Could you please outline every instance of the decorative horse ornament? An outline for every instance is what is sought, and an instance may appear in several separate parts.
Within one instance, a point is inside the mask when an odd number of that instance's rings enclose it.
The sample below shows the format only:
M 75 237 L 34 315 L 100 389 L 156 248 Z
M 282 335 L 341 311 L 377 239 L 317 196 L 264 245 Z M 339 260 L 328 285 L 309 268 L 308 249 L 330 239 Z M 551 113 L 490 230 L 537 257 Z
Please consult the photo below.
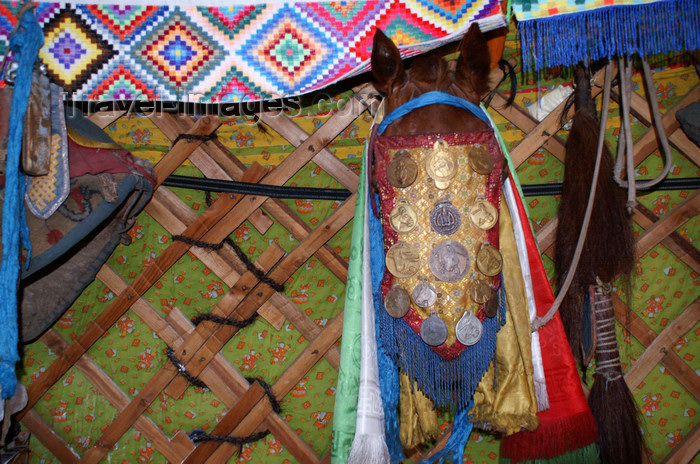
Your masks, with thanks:
M 512 218 L 527 222 L 519 196 L 508 207 L 501 194 L 506 163 L 488 116 L 478 103 L 487 91 L 491 62 L 486 41 L 476 24 L 471 26 L 459 46 L 460 57 L 452 64 L 435 55 L 418 56 L 406 71 L 397 46 L 378 29 L 375 34 L 371 61 L 377 89 L 384 93 L 384 118 L 374 135 L 374 177 L 379 198 L 381 223 L 370 213 L 365 233 L 371 256 L 371 284 L 374 297 L 378 364 L 382 373 L 374 382 L 380 384 L 386 440 L 391 461 L 403 460 L 405 450 L 415 450 L 438 435 L 438 410 L 451 412 L 453 428 L 441 451 L 429 456 L 419 452 L 411 457 L 460 462 L 473 426 L 510 436 L 524 429 L 534 431 L 540 422 L 536 413 L 548 406 L 542 364 L 533 368 L 533 358 L 541 358 L 536 334 L 531 336 L 529 323 L 536 309 L 531 287 L 526 287 L 519 262 L 527 258 L 528 249 L 517 246 Z M 590 445 L 594 439 L 583 430 L 593 423 L 572 362 L 560 370 L 579 389 L 573 413 L 556 411 L 527 458 L 540 459 L 539 452 L 552 441 L 569 441 L 569 435 L 579 441 L 546 449 L 549 458 Z M 378 394 L 361 390 L 366 383 L 361 374 L 356 437 L 348 463 L 387 462 L 386 455 L 368 439 L 377 432 L 361 423 L 371 416 Z M 569 349 L 562 332 L 560 338 L 549 347 Z M 366 355 L 363 339 L 363 363 L 377 361 Z M 509 178 L 507 191 L 513 197 L 514 181 Z M 540 374 L 541 386 L 533 382 L 533 371 Z
M 405 70 L 398 48 L 380 30 L 375 33 L 371 64 L 379 91 L 384 93 L 385 118 L 378 127 L 374 145 L 374 170 L 381 208 L 382 234 L 371 234 L 373 263 L 378 249 L 383 257 L 381 283 L 375 291 L 380 344 L 395 367 L 401 388 L 384 384 L 382 390 L 395 392 L 384 400 L 387 422 L 399 422 L 398 433 L 387 432 L 392 457 L 397 457 L 396 448 L 412 449 L 437 435 L 437 410 L 451 410 L 455 416 L 452 434 L 442 451 L 430 459 L 459 458 L 475 422 L 488 430 L 509 433 L 537 427 L 535 388 L 521 367 L 522 359 L 531 359 L 529 325 L 522 333 L 527 353 L 521 356 L 513 320 L 528 326 L 527 308 L 514 316 L 506 304 L 506 291 L 524 286 L 509 283 L 520 272 L 502 271 L 504 258 L 510 259 L 513 248 L 501 248 L 501 216 L 510 217 L 501 204 L 502 173 L 505 169 L 504 159 L 489 118 L 478 102 L 488 89 L 491 59 L 485 39 L 477 25 L 472 25 L 459 45 L 460 57 L 453 63 L 433 54 L 417 57 L 409 70 Z M 505 395 L 516 393 L 523 399 L 510 414 L 494 407 L 494 359 L 498 334 L 506 322 L 510 349 L 519 354 L 499 365 L 499 383 L 507 377 L 519 384 Z

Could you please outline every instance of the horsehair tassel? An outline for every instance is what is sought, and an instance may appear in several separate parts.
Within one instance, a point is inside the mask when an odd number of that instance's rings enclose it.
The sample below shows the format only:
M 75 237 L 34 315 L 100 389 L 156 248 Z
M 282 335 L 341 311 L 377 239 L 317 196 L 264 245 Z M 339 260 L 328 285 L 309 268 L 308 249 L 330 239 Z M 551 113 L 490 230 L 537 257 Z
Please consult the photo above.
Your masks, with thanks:
M 559 291 L 553 304 L 543 317 L 536 317 L 532 324 L 532 330 L 536 331 L 550 321 L 561 307 L 565 310 L 573 305 L 568 301 L 570 288 L 573 282 L 586 239 L 596 197 L 600 171 L 605 149 L 605 131 L 598 131 L 594 165 L 588 189 L 589 193 L 584 212 L 575 217 L 582 215 L 577 227 L 578 233 L 575 243 L 573 232 L 563 233 L 562 212 L 566 210 L 567 201 L 571 201 L 572 194 L 563 194 L 559 214 L 559 226 L 557 232 L 557 244 L 560 240 L 565 244 L 576 243 L 574 250 L 567 247 L 567 256 L 558 258 L 555 254 L 556 271 L 560 278 Z M 572 119 L 572 128 L 567 142 L 566 151 L 575 154 L 574 159 L 586 160 L 591 158 L 575 151 L 582 149 L 586 152 L 590 152 L 592 148 L 590 141 L 595 139 L 593 132 L 595 128 L 594 106 L 590 94 L 590 85 L 584 77 L 582 71 L 578 69 L 576 97 L 577 111 Z M 609 104 L 612 72 L 609 65 L 605 68 L 601 124 L 603 128 L 607 122 L 607 112 Z M 565 311 L 561 311 L 562 320 L 575 357 L 580 358 L 578 349 L 573 348 L 579 341 L 568 334 Z M 568 191 L 576 191 L 576 188 L 571 186 L 575 181 L 569 180 Z M 579 179 L 578 175 L 569 174 L 570 178 Z M 566 175 L 563 184 L 567 185 Z M 578 306 L 583 302 L 581 296 Z M 578 292 L 573 290 L 572 295 Z M 575 171 L 571 169 L 565 172 Z
M 555 267 L 560 283 L 558 299 L 562 298 L 560 311 L 566 334 L 575 357 L 580 360 L 586 357 L 582 350 L 582 308 L 585 295 L 598 275 L 603 281 L 610 282 L 620 273 L 628 274 L 634 266 L 634 241 L 625 204 L 624 191 L 617 186 L 613 179 L 613 159 L 604 141 L 604 128 L 599 127 L 592 102 L 588 77 L 580 70 L 576 76 L 576 112 L 573 125 L 566 145 L 567 156 L 561 203 L 559 207 L 558 226 L 555 247 Z M 585 224 L 584 217 L 591 217 L 576 268 L 572 266 L 578 256 L 580 236 Z M 607 119 L 607 102 L 604 96 L 601 123 Z M 606 72 L 605 95 L 609 95 L 610 74 Z M 596 193 L 592 201 L 585 198 L 594 184 Z M 592 183 L 598 166 L 600 173 L 598 179 Z M 570 281 L 570 288 L 565 287 Z
M 576 76 L 576 112 L 573 125 L 566 145 L 566 165 L 555 247 L 555 267 L 560 280 L 566 283 L 560 287 L 558 299 L 564 294 L 560 310 L 563 324 L 574 356 L 580 360 L 586 357 L 582 347 L 583 309 L 584 297 L 597 280 L 608 283 L 622 273 L 628 277 L 635 264 L 633 236 L 626 209 L 624 192 L 613 181 L 613 160 L 607 146 L 603 143 L 607 102 L 604 97 L 600 128 L 597 122 L 587 74 L 578 69 Z M 615 322 L 610 285 L 597 285 L 595 295 L 597 375 L 588 400 L 599 432 L 600 454 L 602 464 L 640 463 L 644 452 L 636 407 L 622 375 L 615 331 Z M 585 224 L 584 217 L 590 217 L 590 222 L 577 267 L 572 265 L 578 257 L 577 238 Z M 584 201 L 592 184 L 597 192 L 591 205 Z M 604 94 L 609 94 L 610 82 L 607 72 Z M 599 167 L 601 176 L 596 180 L 592 180 Z M 571 281 L 570 289 L 564 288 Z M 598 154 L 595 144 L 598 139 Z
M 594 306 L 595 310 L 597 339 L 596 348 L 596 377 L 588 399 L 600 435 L 600 454 L 601 464 L 616 464 L 624 462 L 630 464 L 642 463 L 644 455 L 644 441 L 640 427 L 636 405 L 622 373 L 615 329 L 615 317 L 611 292 L 611 284 L 598 282 L 595 288 Z

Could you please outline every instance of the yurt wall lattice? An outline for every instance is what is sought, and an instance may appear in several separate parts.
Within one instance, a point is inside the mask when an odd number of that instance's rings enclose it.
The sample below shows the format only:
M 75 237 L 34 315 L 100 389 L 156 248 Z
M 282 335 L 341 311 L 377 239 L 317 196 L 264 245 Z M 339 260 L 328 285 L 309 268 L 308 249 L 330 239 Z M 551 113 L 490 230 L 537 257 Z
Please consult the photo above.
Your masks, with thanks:
M 31 374 L 30 401 L 36 408 L 23 414 L 23 422 L 62 462 L 101 461 L 119 441 L 135 436 L 149 443 L 147 453 L 158 453 L 171 462 L 206 462 L 224 462 L 238 450 L 234 445 L 203 444 L 196 448 L 185 435 L 192 430 L 160 430 L 149 415 L 159 412 L 166 424 L 172 420 L 165 412 L 184 397 L 189 384 L 163 352 L 162 342 L 173 349 L 172 357 L 180 362 L 206 385 L 209 418 L 192 403 L 193 410 L 183 411 L 184 426 L 198 424 L 216 435 L 249 435 L 262 428 L 270 431 L 277 445 L 298 462 L 318 462 L 326 453 L 328 435 L 314 436 L 315 447 L 305 442 L 279 412 L 275 412 L 260 383 L 249 384 L 244 376 L 269 371 L 255 367 L 259 356 L 272 365 L 268 394 L 285 404 L 282 398 L 303 396 L 304 385 L 328 376 L 327 388 L 304 421 L 315 420 L 319 431 L 327 427 L 332 416 L 333 382 L 339 361 L 338 341 L 342 326 L 342 307 L 347 255 L 345 231 L 354 211 L 354 196 L 342 201 L 285 201 L 255 196 L 221 194 L 208 209 L 203 198 L 196 202 L 189 193 L 183 201 L 169 189 L 160 186 L 144 215 L 159 232 L 153 234 L 158 247 L 141 243 L 150 250 L 136 268 L 146 265 L 152 273 L 133 271 L 122 277 L 120 270 L 131 268 L 131 251 L 123 248 L 98 274 L 98 282 L 42 340 L 61 361 Z M 324 147 L 344 130 L 357 130 L 355 121 L 375 99 L 362 89 L 351 97 L 342 110 L 329 118 L 310 138 L 298 136 L 302 130 L 285 116 L 260 114 L 261 123 L 282 133 L 296 149 L 277 166 L 270 173 L 256 162 L 247 168 L 219 142 L 178 141 L 155 167 L 159 180 L 164 179 L 188 157 L 192 165 L 184 171 L 198 169 L 210 179 L 230 179 L 279 185 L 300 178 L 356 191 L 358 174 Z M 70 441 L 72 427 L 63 427 L 64 436 L 51 428 L 37 411 L 49 412 L 49 424 L 75 406 L 52 392 L 59 385 L 70 385 L 87 380 L 109 404 L 114 419 L 78 444 L 81 458 Z M 257 312 L 261 317 L 250 329 L 266 348 L 256 347 L 240 358 L 227 360 L 224 352 L 246 352 L 251 344 L 231 339 L 238 329 L 203 321 L 196 329 L 189 318 L 211 308 L 211 314 L 243 321 Z M 155 113 L 149 120 L 162 134 L 173 141 L 180 133 L 211 134 L 222 123 L 216 115 L 196 119 Z M 200 242 L 217 244 L 230 235 L 244 244 L 258 266 L 269 278 L 295 288 L 284 294 L 259 281 L 235 255 L 229 244 L 218 250 L 206 250 Z M 123 365 L 118 369 L 125 374 L 132 370 L 148 372 L 143 383 L 122 388 L 109 376 L 110 356 Z M 128 358 L 129 347 L 101 346 L 116 326 L 120 338 L 138 334 L 131 344 L 136 350 Z M 294 284 L 301 269 L 323 268 L 322 277 L 308 277 L 308 283 Z M 93 295 L 106 306 L 100 314 L 92 314 L 92 304 L 81 305 Z M 142 218 L 132 231 L 136 247 L 147 229 Z M 192 274 L 198 275 L 202 289 L 180 292 L 174 287 L 191 287 Z M 297 212 L 317 209 L 308 224 Z M 196 245 L 170 239 L 175 234 L 194 240 Z M 94 416 L 91 412 L 79 421 L 88 425 Z M 249 131 L 260 131 L 254 121 L 248 127 Z M 76 329 L 87 322 L 85 331 L 77 334 Z M 107 364 L 95 361 L 106 354 Z M 249 238 L 253 227 L 258 240 Z M 273 227 L 273 236 L 263 237 Z M 204 386 L 194 387 L 201 393 Z

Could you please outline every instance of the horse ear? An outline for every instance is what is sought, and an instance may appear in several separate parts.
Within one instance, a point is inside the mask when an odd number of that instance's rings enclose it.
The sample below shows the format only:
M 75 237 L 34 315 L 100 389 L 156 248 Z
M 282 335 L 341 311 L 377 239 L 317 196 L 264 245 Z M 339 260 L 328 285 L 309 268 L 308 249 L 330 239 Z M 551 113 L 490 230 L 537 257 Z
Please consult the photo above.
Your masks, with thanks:
M 459 47 L 460 52 L 456 72 L 456 81 L 462 88 L 475 90 L 479 98 L 488 90 L 491 57 L 486 40 L 477 23 L 473 23 L 462 40 Z
M 373 43 L 371 59 L 371 64 L 372 72 L 377 82 L 377 90 L 387 92 L 396 82 L 403 82 L 405 76 L 403 63 L 398 49 L 391 39 L 384 34 L 379 28 L 376 28 Z

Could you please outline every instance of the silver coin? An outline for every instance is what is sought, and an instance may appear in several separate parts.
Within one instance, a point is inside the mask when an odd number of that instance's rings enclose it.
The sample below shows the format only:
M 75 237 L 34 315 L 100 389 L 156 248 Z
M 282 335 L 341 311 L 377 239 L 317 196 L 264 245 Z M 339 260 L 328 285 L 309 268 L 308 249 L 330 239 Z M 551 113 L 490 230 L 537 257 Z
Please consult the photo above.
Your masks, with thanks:
M 387 293 L 384 300 L 385 304 L 385 308 L 388 314 L 395 318 L 401 318 L 407 314 L 410 308 L 410 298 L 408 293 L 399 284 L 390 289 Z
M 466 248 L 459 243 L 448 239 L 435 246 L 431 252 L 429 258 L 429 266 L 431 271 L 437 279 L 447 282 L 456 282 L 463 278 L 467 273 L 470 263 L 470 257 Z
M 424 282 L 415 287 L 412 293 L 412 297 L 415 304 L 423 308 L 431 307 L 436 301 L 437 297 L 437 291 L 430 283 Z
M 461 216 L 457 208 L 448 200 L 444 199 L 437 202 L 430 215 L 430 220 L 432 228 L 437 232 L 443 235 L 449 235 L 455 233 L 459 228 L 461 224 Z
M 482 335 L 483 327 L 481 322 L 472 311 L 466 310 L 461 319 L 457 323 L 455 329 L 456 339 L 465 346 L 470 346 L 476 344 L 480 339 Z
M 446 323 L 433 311 L 429 317 L 425 320 L 421 326 L 420 333 L 421 339 L 430 346 L 437 346 L 441 345 L 446 341 L 448 334 L 448 328 Z

